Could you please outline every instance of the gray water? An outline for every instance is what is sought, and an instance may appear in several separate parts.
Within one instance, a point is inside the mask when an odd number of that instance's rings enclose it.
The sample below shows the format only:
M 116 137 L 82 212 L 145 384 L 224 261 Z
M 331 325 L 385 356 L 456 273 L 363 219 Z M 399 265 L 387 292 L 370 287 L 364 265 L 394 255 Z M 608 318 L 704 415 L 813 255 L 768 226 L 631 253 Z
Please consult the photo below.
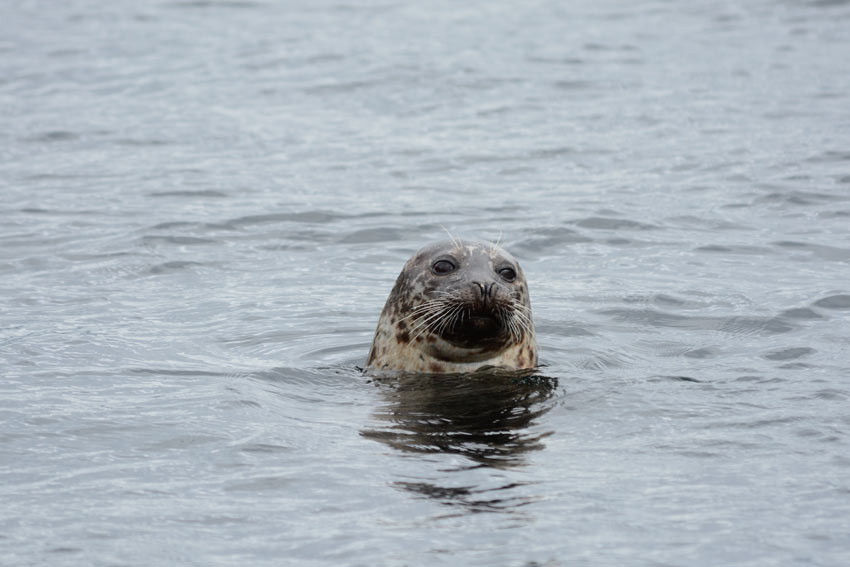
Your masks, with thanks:
M 846 566 L 850 560 L 850 3 L 840 0 L 724 2 L 309 2 L 45 2 L 6 2 L 0 29 L 0 565 L 595 566 Z M 528 276 L 543 365 L 534 377 L 486 375 L 375 380 L 361 373 L 380 310 L 402 264 L 420 245 L 446 237 L 441 225 L 462 237 L 497 240 L 519 258 Z

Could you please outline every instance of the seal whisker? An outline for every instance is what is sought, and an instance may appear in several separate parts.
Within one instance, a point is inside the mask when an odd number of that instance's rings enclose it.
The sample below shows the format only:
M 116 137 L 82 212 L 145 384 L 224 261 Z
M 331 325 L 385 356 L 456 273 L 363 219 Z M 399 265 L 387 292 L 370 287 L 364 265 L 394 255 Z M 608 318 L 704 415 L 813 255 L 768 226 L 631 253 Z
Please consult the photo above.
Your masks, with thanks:
M 435 299 L 424 303 L 411 309 L 411 313 L 403 318 L 401 319 L 404 320 L 414 317 L 417 317 L 423 315 L 423 312 L 430 312 L 441 307 L 444 303 L 448 303 L 443 299 Z
M 500 242 L 501 244 L 503 234 L 501 230 L 500 229 L 499 235 L 496 241 L 492 246 L 491 250 L 491 254 L 495 255 L 498 251 L 500 248 Z
M 433 322 L 439 321 L 444 311 L 443 308 L 423 315 L 421 318 L 416 321 L 412 331 L 416 331 L 422 329 L 427 329 Z
M 505 317 L 510 334 L 513 340 L 518 342 L 522 336 L 522 332 L 519 327 L 517 320 L 514 316 L 514 312 L 507 309 L 503 307 L 502 309 Z
M 445 317 L 445 315 L 451 307 L 450 304 L 446 304 L 435 310 L 423 315 L 422 319 L 414 326 L 413 331 L 418 331 L 416 335 L 413 338 L 415 339 L 427 331 L 430 332 L 434 332 L 433 326 L 442 321 Z
M 455 311 L 452 316 L 452 320 L 449 329 L 452 331 L 454 331 L 458 323 L 462 321 L 464 312 L 465 312 L 465 308 L 459 306 Z
M 460 248 L 462 247 L 459 241 L 445 226 L 441 224 L 440 227 L 446 232 L 456 249 Z
M 517 310 L 514 315 L 520 326 L 526 331 L 530 332 L 532 323 L 531 319 L 525 314 Z
M 443 330 L 449 328 L 449 323 L 453 320 L 457 313 L 461 309 L 461 305 L 457 304 L 447 311 L 447 312 L 440 323 L 434 330 L 435 334 L 440 334 Z

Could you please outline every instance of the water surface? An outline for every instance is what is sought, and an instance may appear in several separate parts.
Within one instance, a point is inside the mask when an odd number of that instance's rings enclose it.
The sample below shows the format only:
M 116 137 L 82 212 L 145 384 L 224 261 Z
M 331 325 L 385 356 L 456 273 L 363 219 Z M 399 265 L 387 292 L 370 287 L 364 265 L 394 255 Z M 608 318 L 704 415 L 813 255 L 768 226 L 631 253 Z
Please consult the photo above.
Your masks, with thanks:
M 843 566 L 850 563 L 850 119 L 850 3 L 837 1 L 723 3 L 507 2 L 109 2 L 31 2 L 6 7 L 0 28 L 0 365 L 0 563 L 7 565 L 505 565 Z M 498 239 L 520 260 L 529 280 L 543 367 L 534 375 L 373 379 L 361 373 L 381 307 L 404 260 L 424 243 L 445 237 L 441 225 L 466 238 Z

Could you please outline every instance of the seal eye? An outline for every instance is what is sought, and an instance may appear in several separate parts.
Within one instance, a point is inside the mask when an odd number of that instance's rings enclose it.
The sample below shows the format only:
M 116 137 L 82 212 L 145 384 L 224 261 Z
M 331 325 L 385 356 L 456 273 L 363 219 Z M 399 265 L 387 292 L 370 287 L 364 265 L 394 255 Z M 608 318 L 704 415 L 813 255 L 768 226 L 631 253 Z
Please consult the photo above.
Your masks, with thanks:
M 450 273 L 456 270 L 455 264 L 448 260 L 439 260 L 432 265 L 432 272 L 438 275 L 445 275 Z
M 504 279 L 509 282 L 515 281 L 516 277 L 516 273 L 514 269 L 509 267 L 505 267 L 498 270 L 499 275 Z

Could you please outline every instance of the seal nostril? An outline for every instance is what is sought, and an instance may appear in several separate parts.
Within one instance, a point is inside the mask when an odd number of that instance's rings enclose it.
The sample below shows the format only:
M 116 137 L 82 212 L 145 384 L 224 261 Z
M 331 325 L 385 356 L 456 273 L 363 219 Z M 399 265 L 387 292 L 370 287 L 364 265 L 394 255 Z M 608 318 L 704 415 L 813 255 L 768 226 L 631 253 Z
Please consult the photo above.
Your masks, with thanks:
M 487 295 L 487 289 L 484 284 L 483 284 L 479 282 L 473 282 L 474 285 L 477 286 L 478 290 L 479 291 L 482 298 L 485 298 Z

